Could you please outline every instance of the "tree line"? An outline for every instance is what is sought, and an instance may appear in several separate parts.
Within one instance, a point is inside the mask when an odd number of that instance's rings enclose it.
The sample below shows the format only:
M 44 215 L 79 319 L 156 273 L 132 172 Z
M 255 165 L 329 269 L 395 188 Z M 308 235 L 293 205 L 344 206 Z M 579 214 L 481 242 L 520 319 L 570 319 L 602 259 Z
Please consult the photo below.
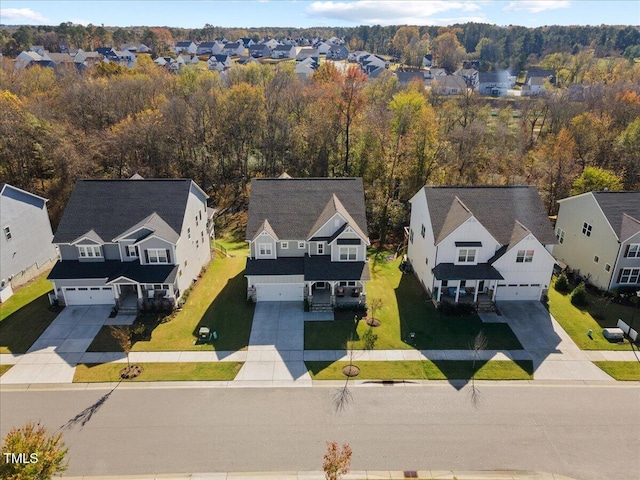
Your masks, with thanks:
M 155 65 L 148 56 L 140 56 L 136 67 L 99 66 L 82 74 L 70 69 L 33 68 L 14 71 L 12 62 L 4 58 L 0 73 L 0 147 L 0 180 L 47 197 L 54 227 L 59 220 L 76 178 L 128 178 L 137 172 L 145 177 L 191 177 L 212 196 L 212 203 L 220 208 L 245 209 L 251 177 L 277 176 L 285 171 L 294 177 L 363 176 L 371 236 L 384 242 L 407 223 L 408 200 L 422 185 L 531 184 L 539 187 L 550 215 L 556 211 L 556 200 L 570 194 L 577 179 L 585 190 L 593 183 L 593 169 L 586 181 L 583 172 L 589 168 L 602 169 L 614 179 L 597 174 L 596 183 L 603 178 L 612 185 L 636 190 L 640 185 L 640 64 L 621 59 L 614 61 L 593 58 L 581 74 L 586 82 L 579 91 L 559 88 L 544 96 L 528 98 L 486 99 L 471 91 L 459 96 L 441 96 L 418 83 L 401 85 L 391 71 L 371 81 L 354 66 L 343 73 L 325 61 L 310 80 L 301 80 L 293 71 L 293 64 L 235 66 L 222 75 L 202 68 L 184 68 L 177 76 Z

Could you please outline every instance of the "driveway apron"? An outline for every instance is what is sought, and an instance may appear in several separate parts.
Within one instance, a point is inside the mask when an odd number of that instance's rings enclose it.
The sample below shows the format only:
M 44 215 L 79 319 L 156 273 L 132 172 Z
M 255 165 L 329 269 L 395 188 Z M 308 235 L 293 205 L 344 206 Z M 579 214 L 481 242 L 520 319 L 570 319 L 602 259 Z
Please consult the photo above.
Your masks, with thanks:
M 86 350 L 92 342 L 95 336 L 105 323 L 109 320 L 110 306 L 71 306 L 64 309 L 54 320 L 27 352 L 19 358 L 15 365 L 0 378 L 0 383 L 5 384 L 71 383 L 75 372 L 75 367 Z
M 304 345 L 304 330 L 303 307 L 300 302 L 260 302 L 256 304 L 246 361 L 231 386 L 311 386 L 311 379 L 303 361 Z
M 569 336 L 540 302 L 528 301 L 499 302 L 498 307 L 504 318 L 527 352 L 533 362 L 535 380 L 581 380 L 585 381 L 602 380 L 612 381 L 612 378 L 601 370 L 590 361 L 586 352 L 581 351 Z

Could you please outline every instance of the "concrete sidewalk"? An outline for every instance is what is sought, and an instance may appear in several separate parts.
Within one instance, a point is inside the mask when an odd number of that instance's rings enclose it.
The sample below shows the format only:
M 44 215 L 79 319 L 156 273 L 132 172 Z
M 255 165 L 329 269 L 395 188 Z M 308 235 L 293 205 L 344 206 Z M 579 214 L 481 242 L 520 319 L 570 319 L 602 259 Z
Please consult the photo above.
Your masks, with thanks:
M 341 477 L 345 480 L 398 480 L 408 478 L 416 478 L 424 480 L 559 480 L 573 480 L 572 478 L 555 474 L 543 472 L 513 471 L 460 471 L 438 470 L 420 470 L 411 472 L 399 471 L 353 471 Z M 70 477 L 66 476 L 62 477 L 54 476 L 54 479 L 63 478 L 67 480 L 322 480 L 326 478 L 324 472 L 302 471 L 298 472 L 287 471 L 283 472 L 230 472 L 208 473 L 176 474 L 117 476 L 106 476 L 94 477 L 90 476 Z

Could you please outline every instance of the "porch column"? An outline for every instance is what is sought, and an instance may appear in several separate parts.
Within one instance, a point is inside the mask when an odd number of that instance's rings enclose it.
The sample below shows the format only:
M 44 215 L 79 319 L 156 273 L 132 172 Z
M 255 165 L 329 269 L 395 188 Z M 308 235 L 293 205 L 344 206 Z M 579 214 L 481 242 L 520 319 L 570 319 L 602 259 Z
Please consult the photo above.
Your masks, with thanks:
M 365 281 L 361 281 L 357 283 L 360 283 L 361 287 L 361 293 L 366 295 L 366 291 L 365 287 L 366 283 Z
M 474 303 L 478 302 L 477 301 L 479 286 L 479 282 L 480 281 L 476 280 L 476 283 L 474 291 Z
M 167 296 L 170 297 L 174 297 L 174 289 L 172 284 L 168 284 Z
M 459 280 L 458 280 L 456 288 L 455 303 L 458 303 L 459 299 L 460 285 L 461 281 Z
M 437 300 L 439 303 L 441 299 L 442 289 L 442 281 L 438 281 L 438 285 L 437 283 L 438 289 Z
M 495 301 L 496 294 L 497 292 L 498 284 L 498 280 L 494 280 L 494 286 L 492 298 L 492 301 Z
M 137 292 L 137 298 L 142 299 L 143 297 L 141 284 L 137 283 L 139 284 L 136 284 Z
M 330 294 L 331 296 L 335 295 L 335 282 L 331 281 L 329 282 L 330 286 Z

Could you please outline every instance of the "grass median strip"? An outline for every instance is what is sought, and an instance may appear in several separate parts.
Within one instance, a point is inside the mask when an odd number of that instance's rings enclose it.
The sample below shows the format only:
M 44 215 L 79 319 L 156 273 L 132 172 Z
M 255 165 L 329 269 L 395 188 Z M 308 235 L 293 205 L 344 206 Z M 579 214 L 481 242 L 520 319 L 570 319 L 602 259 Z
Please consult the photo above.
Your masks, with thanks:
M 354 379 L 381 380 L 440 380 L 469 379 L 473 378 L 477 380 L 528 380 L 533 379 L 533 365 L 531 361 L 476 361 L 474 366 L 472 361 L 355 361 L 353 364 L 360 368 L 360 374 Z M 313 379 L 318 380 L 341 380 L 345 378 L 341 369 L 346 366 L 349 362 L 333 362 L 307 361 L 305 363 Z
M 138 377 L 129 381 L 145 382 L 166 381 L 230 381 L 234 379 L 242 366 L 242 362 L 221 362 L 155 363 L 143 363 L 135 363 L 144 369 L 143 373 Z M 76 368 L 73 383 L 116 382 L 120 380 L 119 375 L 120 371 L 126 367 L 126 363 L 107 363 L 103 364 L 79 364 Z
M 640 381 L 640 362 L 636 361 L 601 361 L 593 363 L 610 376 L 619 381 Z

